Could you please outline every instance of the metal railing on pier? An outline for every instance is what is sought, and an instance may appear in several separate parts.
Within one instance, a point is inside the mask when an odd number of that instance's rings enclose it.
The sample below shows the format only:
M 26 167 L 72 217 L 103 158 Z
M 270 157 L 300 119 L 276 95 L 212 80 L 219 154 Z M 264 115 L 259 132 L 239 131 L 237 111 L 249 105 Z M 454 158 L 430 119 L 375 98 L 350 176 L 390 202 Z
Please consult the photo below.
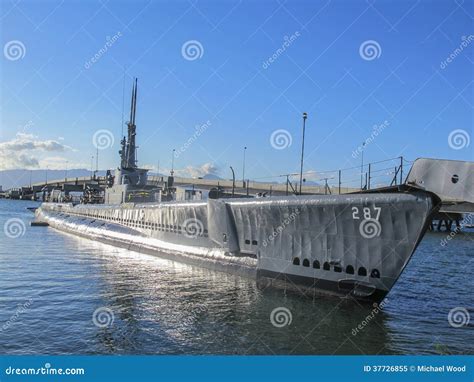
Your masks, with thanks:
M 301 191 L 298 185 L 299 173 L 292 173 L 280 175 L 272 177 L 258 178 L 253 181 L 247 181 L 247 185 L 251 186 L 256 183 L 269 183 L 284 184 L 284 190 L 287 195 L 294 194 L 320 193 L 329 194 L 341 194 L 352 192 L 402 184 L 405 179 L 407 165 L 411 163 L 401 156 L 384 160 L 360 165 L 336 170 L 316 172 L 312 171 L 303 173 L 304 182 Z M 281 190 L 281 186 L 277 187 L 273 186 L 272 189 L 277 189 Z

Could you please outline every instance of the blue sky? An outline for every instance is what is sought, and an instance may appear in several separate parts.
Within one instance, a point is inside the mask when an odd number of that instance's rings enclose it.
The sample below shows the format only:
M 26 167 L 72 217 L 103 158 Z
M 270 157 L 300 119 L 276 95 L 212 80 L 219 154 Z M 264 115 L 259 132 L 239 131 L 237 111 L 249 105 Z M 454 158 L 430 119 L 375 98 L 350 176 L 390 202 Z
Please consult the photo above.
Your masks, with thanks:
M 1 94 L 0 169 L 21 167 L 40 168 L 88 167 L 95 152 L 93 137 L 98 131 L 107 130 L 115 143 L 100 151 L 100 169 L 117 166 L 122 116 L 123 77 L 125 67 L 125 117 L 127 121 L 132 77 L 139 77 L 137 117 L 139 153 L 139 164 L 170 170 L 172 149 L 184 148 L 174 162 L 181 174 L 200 175 L 210 171 L 229 178 L 229 164 L 241 177 L 243 147 L 247 145 L 246 178 L 259 178 L 299 171 L 302 113 L 307 111 L 305 171 L 318 171 L 360 165 L 360 154 L 354 153 L 363 141 L 368 140 L 364 151 L 365 161 L 378 161 L 402 155 L 410 160 L 420 157 L 473 160 L 474 52 L 473 1 L 91 1 L 1 1 Z M 208 125 L 197 135 L 195 129 L 208 121 Z M 374 125 L 384 127 L 374 136 Z

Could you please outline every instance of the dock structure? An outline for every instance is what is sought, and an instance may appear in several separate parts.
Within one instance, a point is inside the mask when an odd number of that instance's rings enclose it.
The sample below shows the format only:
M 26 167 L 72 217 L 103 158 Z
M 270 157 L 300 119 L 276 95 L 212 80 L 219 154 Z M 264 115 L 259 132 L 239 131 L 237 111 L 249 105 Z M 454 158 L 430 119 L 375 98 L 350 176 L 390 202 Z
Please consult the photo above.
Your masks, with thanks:
M 300 190 L 298 182 L 299 173 L 284 174 L 271 177 L 253 180 L 247 179 L 219 179 L 189 178 L 176 176 L 154 175 L 148 175 L 148 186 L 192 188 L 216 192 L 223 196 L 234 195 L 234 197 L 257 196 L 279 196 L 301 194 L 305 195 L 324 194 L 345 194 L 368 190 L 388 185 L 392 186 L 403 183 L 403 156 L 386 160 L 348 168 L 331 171 L 303 173 L 302 186 Z M 103 191 L 107 186 L 107 177 L 93 176 L 59 179 L 31 184 L 32 191 L 24 186 L 23 196 L 47 188 L 48 192 L 54 189 L 66 191 L 80 191 L 88 187 L 100 187 Z M 16 193 L 12 198 L 18 198 Z M 307 178 L 313 178 L 312 182 Z
M 291 186 L 277 183 L 267 183 L 251 181 L 245 181 L 245 188 L 240 181 L 237 185 L 230 180 L 216 180 L 174 177 L 173 181 L 173 187 L 196 189 L 208 191 L 212 193 L 216 193 L 221 197 L 231 197 L 233 193 L 235 197 L 272 196 L 277 196 L 290 195 L 294 194 Z M 55 190 L 59 190 L 67 196 L 72 192 L 77 192 L 81 193 L 88 189 L 94 189 L 100 192 L 105 190 L 107 181 L 105 177 L 81 177 L 73 179 L 58 179 L 52 180 L 47 183 L 36 183 L 29 187 L 14 188 L 7 191 L 3 194 L 3 198 L 21 200 L 43 200 L 45 195 L 49 194 Z M 325 186 L 312 185 L 303 187 L 302 193 L 307 195 L 332 193 Z M 170 182 L 169 177 L 163 176 L 149 176 L 148 185 L 160 186 L 166 188 Z M 343 193 L 357 192 L 357 188 L 344 187 L 339 190 Z M 333 192 L 338 193 L 339 189 Z
M 435 193 L 440 199 L 441 205 L 439 210 L 432 220 L 430 227 L 431 230 L 445 231 L 458 231 L 463 228 L 467 228 L 473 223 L 474 217 L 474 196 L 471 191 L 474 187 L 474 163 L 470 162 L 447 160 L 431 160 L 423 158 L 416 160 L 406 179 L 406 184 L 416 186 Z
M 387 185 L 391 186 L 403 183 L 403 170 L 405 161 L 402 156 L 385 160 L 337 170 L 319 172 L 309 171 L 302 174 L 302 188 L 299 187 L 299 181 L 300 173 L 292 173 L 255 179 L 212 179 L 159 175 L 148 175 L 148 186 L 193 188 L 215 192 L 222 196 L 232 195 L 236 197 L 249 196 L 268 196 L 330 194 L 334 195 L 352 193 L 376 188 Z M 20 189 L 12 189 L 4 193 L 5 198 L 18 199 L 29 199 L 42 191 L 62 190 L 66 193 L 74 191 L 80 192 L 88 188 L 98 188 L 103 191 L 107 187 L 108 181 L 107 176 L 98 176 L 94 174 L 90 176 L 58 179 L 35 183 Z M 121 151 L 128 161 L 127 153 L 133 152 L 123 147 Z M 130 166 L 128 162 L 123 165 Z
M 61 191 L 66 196 L 73 192 L 81 193 L 88 189 L 101 190 L 106 186 L 104 177 L 78 177 L 72 178 L 59 179 L 46 182 L 42 182 L 34 183 L 30 186 L 12 188 L 3 192 L 0 197 L 8 199 L 19 200 L 37 200 L 44 201 L 44 198 L 53 191 Z
M 444 204 L 438 213 L 434 216 L 430 225 L 430 231 L 444 231 L 448 232 L 457 231 L 468 228 L 469 229 L 474 228 L 474 205 L 463 205 L 460 212 L 460 208 L 454 208 L 454 212 L 452 206 L 448 204 Z
M 271 183 L 252 181 L 247 180 L 244 187 L 241 181 L 234 184 L 232 180 L 218 179 L 220 180 L 208 179 L 174 177 L 173 184 L 176 187 L 184 187 L 208 190 L 219 189 L 223 193 L 231 193 L 233 187 L 235 196 L 254 196 L 259 193 L 269 196 L 290 195 L 294 193 L 291 185 L 276 183 Z M 106 177 L 78 177 L 73 179 L 57 179 L 46 182 L 33 183 L 31 187 L 22 187 L 9 190 L 5 193 L 7 198 L 16 199 L 30 199 L 35 194 L 45 191 L 60 190 L 66 193 L 73 192 L 81 192 L 88 187 L 104 190 L 107 182 Z M 333 193 L 337 194 L 339 190 L 332 190 L 330 193 L 325 186 L 315 185 L 303 186 L 302 194 L 320 194 Z M 169 181 L 169 177 L 163 176 L 150 175 L 148 181 L 149 185 L 157 185 L 165 187 Z M 341 187 L 341 193 L 350 193 L 358 191 L 358 188 L 348 187 Z

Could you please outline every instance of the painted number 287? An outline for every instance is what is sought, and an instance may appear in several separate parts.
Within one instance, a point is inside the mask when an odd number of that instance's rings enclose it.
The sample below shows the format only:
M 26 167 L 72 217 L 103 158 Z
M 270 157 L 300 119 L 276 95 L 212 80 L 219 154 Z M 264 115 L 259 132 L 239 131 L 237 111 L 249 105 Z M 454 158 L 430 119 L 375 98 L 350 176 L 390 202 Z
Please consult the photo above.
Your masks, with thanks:
M 381 207 L 378 207 L 374 206 L 373 208 L 374 212 L 368 207 L 364 207 L 360 209 L 357 207 L 352 207 L 352 216 L 354 220 L 359 220 L 361 215 L 363 216 L 363 219 L 374 219 L 378 221 L 380 216 L 381 211 Z M 375 217 L 372 216 L 375 215 Z

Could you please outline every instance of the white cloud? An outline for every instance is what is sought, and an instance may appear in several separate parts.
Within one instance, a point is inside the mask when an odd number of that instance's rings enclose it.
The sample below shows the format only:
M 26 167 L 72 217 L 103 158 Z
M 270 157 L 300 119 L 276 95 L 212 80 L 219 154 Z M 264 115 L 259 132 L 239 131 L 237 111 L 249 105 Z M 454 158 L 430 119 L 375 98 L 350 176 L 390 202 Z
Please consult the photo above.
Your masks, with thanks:
M 177 176 L 186 177 L 190 177 L 194 178 L 203 177 L 203 176 L 213 174 L 211 175 L 216 175 L 218 171 L 218 168 L 211 163 L 206 163 L 200 166 L 201 167 L 187 166 L 186 168 L 182 169 L 175 170 L 175 172 Z
M 0 151 L 10 150 L 13 151 L 36 150 L 51 151 L 64 151 L 71 148 L 59 142 L 54 140 L 46 140 L 42 141 L 32 134 L 28 134 L 20 132 L 16 134 L 16 137 L 9 141 L 0 143 Z
M 0 170 L 13 169 L 29 169 L 42 167 L 43 162 L 51 160 L 57 164 L 60 162 L 57 157 L 45 157 L 45 153 L 62 152 L 73 150 L 72 148 L 55 140 L 40 140 L 36 135 L 19 132 L 11 141 L 0 142 Z M 66 159 L 61 158 L 65 163 Z
M 39 167 L 39 163 L 37 159 L 32 157 L 32 156 L 21 153 L 14 155 L 8 152 L 0 151 L 0 170 L 5 169 L 26 169 L 35 168 Z

